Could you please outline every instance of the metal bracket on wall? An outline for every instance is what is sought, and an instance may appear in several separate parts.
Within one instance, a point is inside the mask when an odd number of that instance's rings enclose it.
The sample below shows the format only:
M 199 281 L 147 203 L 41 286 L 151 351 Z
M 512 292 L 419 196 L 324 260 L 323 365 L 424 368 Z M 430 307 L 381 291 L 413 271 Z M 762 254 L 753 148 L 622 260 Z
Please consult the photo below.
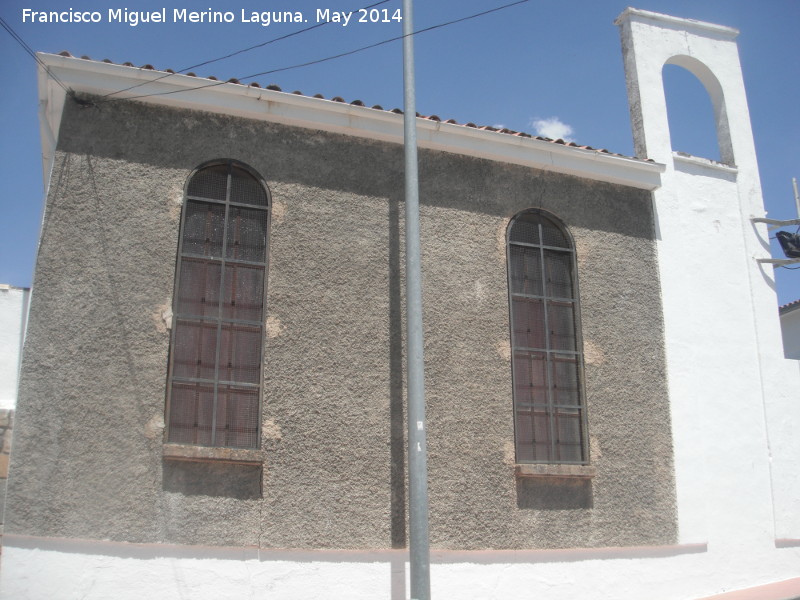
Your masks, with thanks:
M 800 258 L 790 259 L 772 259 L 774 258 L 766 259 L 761 259 L 757 259 L 757 263 L 767 263 L 772 264 L 779 267 L 788 265 L 793 264 L 800 264 Z
M 780 220 L 765 218 L 755 218 L 751 218 L 751 222 L 756 223 L 766 223 L 768 226 L 768 231 L 784 227 L 796 225 L 800 226 L 800 218 L 788 220 Z M 777 267 L 787 266 L 787 265 L 800 263 L 800 258 L 790 258 L 782 259 L 768 258 L 770 259 L 763 258 L 759 259 L 756 259 L 758 263 L 766 263 L 775 265 Z
M 769 225 L 768 230 L 776 229 L 781 227 L 785 227 L 795 225 L 800 225 L 800 218 L 796 219 L 786 220 L 779 220 L 764 218 L 755 218 L 755 217 L 750 220 L 754 223 L 765 223 Z

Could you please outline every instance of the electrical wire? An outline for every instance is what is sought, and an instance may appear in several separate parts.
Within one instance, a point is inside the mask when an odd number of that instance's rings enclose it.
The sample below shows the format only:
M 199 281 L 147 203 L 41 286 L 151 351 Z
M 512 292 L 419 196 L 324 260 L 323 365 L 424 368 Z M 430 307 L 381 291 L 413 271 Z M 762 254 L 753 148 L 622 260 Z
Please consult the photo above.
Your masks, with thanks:
M 517 0 L 510 3 L 467 16 L 417 30 L 410 34 L 397 36 L 390 38 L 352 50 L 323 58 L 265 71 L 236 78 L 238 80 L 244 80 L 275 73 L 315 65 L 358 53 L 409 37 L 424 33 L 480 17 L 518 5 L 530 2 L 530 0 Z M 123 98 L 110 98 L 101 102 L 109 102 L 117 100 L 131 100 L 199 90 L 227 84 L 229 81 L 217 81 L 212 83 L 184 89 L 131 96 Z
M 373 44 L 325 58 L 307 62 L 292 66 L 275 69 L 245 76 L 237 79 L 249 79 L 260 76 L 316 64 L 354 54 L 399 40 L 408 36 L 406 35 L 400 35 Z M 529 0 L 517 0 L 517 1 L 457 19 L 420 29 L 408 35 L 413 36 L 476 18 L 517 5 L 531 1 Z
M 178 74 L 230 58 L 258 48 L 266 46 L 307 32 L 322 27 L 331 23 L 331 21 L 325 21 L 279 37 L 245 48 L 235 51 L 226 55 L 189 66 L 179 70 L 174 73 L 167 73 L 153 80 L 146 82 L 141 82 L 132 86 L 104 95 L 101 99 L 107 98 L 139 87 Z M 381 0 L 352 12 L 359 12 L 362 10 L 367 10 L 391 1 L 392 0 Z
M 0 17 L 0 24 L 24 50 L 27 53 L 35 60 L 64 91 L 70 95 L 73 95 L 72 90 L 67 88 L 64 84 L 36 54 L 30 47 L 14 30 L 5 20 L 1 15 Z

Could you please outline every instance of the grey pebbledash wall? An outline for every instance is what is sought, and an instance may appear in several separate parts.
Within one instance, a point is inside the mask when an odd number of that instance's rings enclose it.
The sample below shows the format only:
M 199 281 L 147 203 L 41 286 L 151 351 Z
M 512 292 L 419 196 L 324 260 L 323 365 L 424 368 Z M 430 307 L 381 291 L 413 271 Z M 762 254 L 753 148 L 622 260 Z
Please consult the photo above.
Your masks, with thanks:
M 37 265 L 17 411 L 6 524 L 6 533 L 125 541 L 292 548 L 384 548 L 405 546 L 402 150 L 398 145 L 231 117 L 124 102 L 84 109 L 68 101 L 62 122 Z M 640 190 L 425 149 L 419 154 L 432 547 L 445 549 L 594 547 L 675 543 L 677 532 L 662 319 L 650 194 Z M 183 187 L 193 168 L 215 158 L 234 158 L 260 172 L 272 194 L 262 435 L 263 465 L 173 461 L 162 458 L 168 330 Z M 568 224 L 577 248 L 591 456 L 598 473 L 592 480 L 515 478 L 509 329 L 504 236 L 510 217 L 528 207 L 544 207 Z

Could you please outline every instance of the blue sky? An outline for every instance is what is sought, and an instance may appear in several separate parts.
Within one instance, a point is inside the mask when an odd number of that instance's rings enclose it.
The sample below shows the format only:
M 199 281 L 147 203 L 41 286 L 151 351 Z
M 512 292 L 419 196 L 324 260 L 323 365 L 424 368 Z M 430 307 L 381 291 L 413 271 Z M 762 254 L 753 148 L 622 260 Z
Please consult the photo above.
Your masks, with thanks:
M 796 0 L 600 0 L 532 0 L 525 4 L 419 35 L 416 40 L 417 109 L 420 113 L 558 137 L 632 156 L 633 148 L 618 31 L 612 21 L 628 6 L 732 26 L 742 31 L 738 39 L 767 209 L 771 218 L 797 218 L 790 178 L 800 176 L 800 1 Z M 127 4 L 121 0 L 2 0 L 0 14 L 35 51 L 56 52 L 68 49 L 73 55 L 179 70 L 309 26 L 286 23 L 240 23 L 240 11 L 302 11 L 313 18 L 317 9 L 348 12 L 377 0 L 233 0 L 224 4 L 183 0 L 141 0 Z M 0 167 L 0 283 L 30 286 L 43 201 L 35 63 L 4 30 L 0 30 L 2 157 Z M 378 104 L 385 108 L 402 107 L 402 51 L 398 41 L 358 54 L 304 68 L 288 70 L 254 78 L 261 86 L 274 83 L 283 89 Z M 278 69 L 344 52 L 402 34 L 399 22 L 358 24 L 351 21 L 349 25 L 333 24 L 222 61 L 192 69 L 200 76 L 214 75 L 223 79 Z M 701 156 L 718 157 L 708 102 L 695 80 L 668 72 L 667 89 L 674 126 L 673 147 Z M 179 9 L 233 11 L 238 18 L 232 24 L 105 23 L 108 9 L 139 10 Z M 428 27 L 505 4 L 511 0 L 416 1 L 414 28 Z M 101 11 L 104 23 L 22 23 L 23 10 Z M 780 305 L 800 298 L 800 271 L 776 270 Z M 379 6 L 391 17 L 401 5 L 401 0 L 391 0 Z

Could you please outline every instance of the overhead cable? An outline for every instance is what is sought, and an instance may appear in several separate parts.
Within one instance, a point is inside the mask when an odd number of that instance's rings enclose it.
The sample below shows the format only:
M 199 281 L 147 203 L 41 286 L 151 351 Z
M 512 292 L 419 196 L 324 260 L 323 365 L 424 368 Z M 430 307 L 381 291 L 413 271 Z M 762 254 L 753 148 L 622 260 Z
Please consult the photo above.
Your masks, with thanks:
M 517 1 L 457 19 L 420 29 L 410 34 L 397 36 L 345 52 L 323 58 L 269 70 L 240 77 L 234 79 L 241 81 L 261 76 L 309 66 L 326 62 L 355 54 L 400 40 L 406 37 L 416 35 L 480 17 L 518 5 L 526 3 L 531 0 L 517 0 Z M 120 98 L 110 98 L 103 101 L 108 102 L 122 99 L 127 100 L 144 98 L 193 91 L 224 85 L 230 81 L 215 81 L 215 82 L 189 88 L 131 96 Z M 162 78 L 158 78 L 151 81 L 157 81 Z
M 58 85 L 64 89 L 64 91 L 71 95 L 73 94 L 72 90 L 68 89 L 64 84 L 36 54 L 28 45 L 0 15 L 0 24 L 24 50 L 27 53 L 39 64 Z
M 174 73 L 166 73 L 156 79 L 146 82 L 141 82 L 132 86 L 104 95 L 102 98 L 107 98 L 165 78 L 217 62 L 242 54 L 246 52 L 272 44 L 307 32 L 322 27 L 331 23 L 331 21 L 325 21 L 269 40 L 252 46 L 235 51 L 226 55 L 189 66 L 179 70 Z M 363 10 L 367 10 L 391 1 L 392 0 L 381 0 L 352 12 L 359 12 Z

